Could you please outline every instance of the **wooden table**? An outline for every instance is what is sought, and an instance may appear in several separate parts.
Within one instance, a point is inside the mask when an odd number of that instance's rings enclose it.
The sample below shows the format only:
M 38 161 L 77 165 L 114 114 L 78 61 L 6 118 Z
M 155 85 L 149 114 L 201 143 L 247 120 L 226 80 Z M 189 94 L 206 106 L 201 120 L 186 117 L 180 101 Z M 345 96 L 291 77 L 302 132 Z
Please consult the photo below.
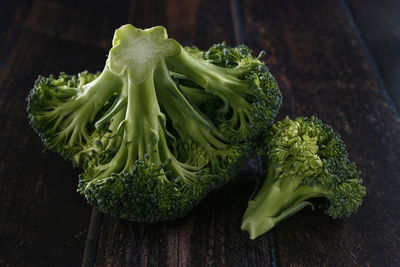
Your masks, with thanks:
M 352 18 L 351 10 L 345 1 L 244 0 L 138 1 L 86 1 L 14 0 L 0 6 L 0 167 L 0 266 L 80 266 L 86 251 L 86 265 L 111 266 L 400 266 L 400 169 L 400 125 L 396 107 L 387 96 L 382 79 Z M 252 241 L 240 229 L 241 218 L 254 184 L 248 177 L 258 172 L 251 162 L 233 182 L 213 193 L 185 218 L 176 221 L 156 224 L 137 224 L 94 213 L 91 220 L 91 208 L 76 191 L 78 171 L 56 154 L 48 151 L 44 152 L 41 141 L 28 124 L 25 99 L 38 74 L 48 75 L 62 71 L 76 73 L 84 69 L 95 71 L 102 69 L 114 30 L 126 22 L 142 28 L 158 25 L 166 25 L 170 36 L 185 45 L 195 44 L 203 49 L 224 40 L 229 44 L 245 43 L 257 53 L 261 50 L 268 52 L 265 60 L 279 84 L 284 96 L 284 102 L 279 118 L 286 116 L 316 115 L 341 133 L 352 158 L 359 166 L 367 188 L 367 195 L 358 213 L 351 218 L 334 220 L 323 214 L 306 209 L 283 222 L 267 235 Z M 349 1 L 352 6 L 356 1 Z

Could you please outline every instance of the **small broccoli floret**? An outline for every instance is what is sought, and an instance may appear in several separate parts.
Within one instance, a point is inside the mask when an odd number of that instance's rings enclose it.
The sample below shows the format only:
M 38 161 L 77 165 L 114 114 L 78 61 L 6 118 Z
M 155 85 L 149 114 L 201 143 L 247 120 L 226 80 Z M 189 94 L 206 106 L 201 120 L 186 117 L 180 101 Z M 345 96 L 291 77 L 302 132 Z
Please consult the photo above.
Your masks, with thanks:
M 312 201 L 318 204 L 321 209 L 333 218 L 337 218 L 350 215 L 356 211 L 360 205 L 365 194 L 365 188 L 354 163 L 350 162 L 343 142 L 338 134 L 334 132 L 332 128 L 314 117 L 309 118 L 302 117 L 292 120 L 286 118 L 272 126 L 265 136 L 264 145 L 260 152 L 264 157 L 267 172 L 266 179 L 254 198 L 250 200 L 242 222 L 242 229 L 249 231 L 251 240 L 267 232 L 282 220 L 297 212 L 307 206 L 314 207 Z
M 237 47 L 229 47 L 224 43 L 215 45 L 205 52 L 201 51 L 195 47 L 189 48 L 174 56 L 166 58 L 166 63 L 169 69 L 173 72 L 173 76 L 178 80 L 182 91 L 191 102 L 196 104 L 202 112 L 208 116 L 228 140 L 235 142 L 241 142 L 253 139 L 272 125 L 274 119 L 278 113 L 282 100 L 282 96 L 275 80 L 264 63 L 258 59 L 264 54 L 260 53 L 259 57 L 253 57 L 250 50 L 244 45 Z
M 106 68 L 102 73 L 92 74 L 86 71 L 72 76 L 61 73 L 57 79 L 51 75 L 47 78 L 40 76 L 37 80 L 27 99 L 27 110 L 32 127 L 37 131 L 45 145 L 52 150 L 57 152 L 66 158 L 72 160 L 75 165 L 82 165 L 82 151 L 87 144 L 93 131 L 95 117 L 107 106 L 109 98 L 120 90 L 120 82 Z
M 238 129 L 252 125 L 261 113 L 270 120 L 280 104 L 280 94 L 271 96 L 276 102 L 274 106 L 258 108 L 253 96 L 254 87 L 244 77 L 240 82 L 238 77 L 261 76 L 254 73 L 249 66 L 242 69 L 224 68 L 200 57 L 191 56 L 175 40 L 167 38 L 166 30 L 162 27 L 140 30 L 128 24 L 116 30 L 106 65 L 101 75 L 85 72 L 77 76 L 62 75 L 58 78 L 40 78 L 28 98 L 28 110 L 31 123 L 48 146 L 85 169 L 79 178 L 78 191 L 85 196 L 89 203 L 98 207 L 100 211 L 133 221 L 153 222 L 173 219 L 183 216 L 205 197 L 209 191 L 218 187 L 232 178 L 250 154 L 251 139 L 257 132 L 253 126 L 252 134 Z M 212 65 L 225 72 L 212 83 L 219 95 L 231 90 L 228 100 L 206 90 L 177 69 L 172 70 L 170 64 L 179 64 L 178 60 L 187 60 L 181 65 L 198 63 L 199 73 L 203 72 L 205 66 Z M 214 119 L 218 112 L 206 113 L 202 108 L 208 100 L 214 101 L 218 98 L 237 108 L 231 115 L 237 122 L 229 124 L 225 119 Z M 228 78 L 235 78 L 236 87 L 230 90 Z M 241 134 L 240 139 L 227 136 L 227 132 Z M 243 125 L 238 125 L 239 117 L 244 117 Z M 274 81 L 272 87 L 279 92 Z M 218 81 L 221 77 L 226 80 L 222 83 Z M 268 99 L 260 94 L 259 99 Z M 238 106 L 244 102 L 243 109 Z M 264 93 L 268 91 L 259 89 Z

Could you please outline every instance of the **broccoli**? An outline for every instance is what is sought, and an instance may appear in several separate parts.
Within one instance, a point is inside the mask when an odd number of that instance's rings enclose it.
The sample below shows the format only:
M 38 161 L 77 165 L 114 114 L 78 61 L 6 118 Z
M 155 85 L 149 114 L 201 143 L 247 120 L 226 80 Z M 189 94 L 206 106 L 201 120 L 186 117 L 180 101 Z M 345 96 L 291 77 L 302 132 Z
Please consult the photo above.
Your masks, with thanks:
M 281 106 L 282 97 L 275 81 L 265 65 L 258 59 L 264 55 L 264 51 L 256 58 L 252 56 L 252 51 L 242 44 L 235 48 L 227 47 L 224 43 L 213 45 L 207 52 L 202 52 L 195 47 L 182 50 L 179 54 L 165 59 L 169 68 L 180 81 L 182 92 L 186 93 L 189 100 L 194 103 L 217 124 L 220 131 L 225 137 L 234 142 L 240 142 L 255 138 L 261 132 L 271 126 Z
M 249 200 L 248 206 L 243 217 L 241 228 L 249 232 L 251 240 L 267 232 L 281 221 L 307 206 L 314 208 L 312 201 L 317 202 L 322 210 L 333 218 L 348 216 L 355 212 L 361 204 L 365 191 L 360 174 L 355 165 L 349 161 L 345 146 L 340 137 L 332 128 L 314 117 L 309 118 L 301 117 L 292 120 L 287 117 L 282 121 L 278 122 L 271 127 L 264 138 L 264 144 L 259 153 L 265 157 L 265 165 L 267 172 L 265 181 L 253 199 Z
M 160 26 L 142 30 L 127 24 L 115 31 L 114 37 L 105 67 L 101 73 L 93 74 L 86 71 L 76 75 L 67 75 L 63 73 L 58 77 L 39 77 L 27 99 L 30 122 L 48 148 L 57 152 L 85 170 L 79 177 L 78 191 L 93 205 L 97 206 L 100 211 L 128 220 L 154 222 L 182 217 L 204 198 L 209 192 L 231 179 L 251 153 L 252 140 L 272 124 L 281 104 L 281 95 L 275 81 L 264 64 L 257 58 L 251 56 L 251 51 L 244 46 L 230 47 L 223 43 L 214 46 L 204 53 L 196 48 L 183 48 L 177 41 L 167 38 L 166 29 Z

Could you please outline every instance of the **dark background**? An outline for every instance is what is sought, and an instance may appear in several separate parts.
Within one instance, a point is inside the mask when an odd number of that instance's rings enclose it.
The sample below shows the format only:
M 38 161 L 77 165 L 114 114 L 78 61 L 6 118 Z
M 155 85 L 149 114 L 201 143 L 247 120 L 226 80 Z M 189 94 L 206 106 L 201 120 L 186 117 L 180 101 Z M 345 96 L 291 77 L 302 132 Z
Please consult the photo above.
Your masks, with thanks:
M 306 1 L 282 0 L 260 1 L 256 0 L 128 1 L 84 1 L 17 0 L 0 2 L 0 266 L 80 266 L 86 252 L 85 265 L 108 266 L 333 266 L 400 266 L 399 193 L 400 130 L 398 109 L 400 105 L 400 2 L 395 0 L 352 0 Z M 240 228 L 241 218 L 254 185 L 249 176 L 257 173 L 254 162 L 248 165 L 235 181 L 213 193 L 185 218 L 172 222 L 153 224 L 137 224 L 94 213 L 89 231 L 92 209 L 76 191 L 79 170 L 53 152 L 45 151 L 39 138 L 29 126 L 25 109 L 25 98 L 39 74 L 46 75 L 63 71 L 73 74 L 84 70 L 97 71 L 103 68 L 115 29 L 127 22 L 142 28 L 158 25 L 165 25 L 170 36 L 186 46 L 194 44 L 206 50 L 211 44 L 225 40 L 230 45 L 245 43 L 257 53 L 264 49 L 267 54 L 265 59 L 282 90 L 284 101 L 280 116 L 316 115 L 340 132 L 353 159 L 361 169 L 367 190 L 367 195 L 357 214 L 349 218 L 334 220 L 323 214 L 306 209 L 283 222 L 266 235 L 252 242 Z

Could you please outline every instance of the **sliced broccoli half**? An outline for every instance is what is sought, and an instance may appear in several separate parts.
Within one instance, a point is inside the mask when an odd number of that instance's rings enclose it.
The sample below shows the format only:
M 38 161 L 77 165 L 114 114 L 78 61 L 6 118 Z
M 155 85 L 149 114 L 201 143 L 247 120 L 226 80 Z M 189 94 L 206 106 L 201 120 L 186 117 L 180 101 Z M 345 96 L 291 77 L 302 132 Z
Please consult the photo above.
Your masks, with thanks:
M 362 184 L 360 174 L 355 165 L 349 161 L 345 146 L 340 137 L 332 128 L 314 117 L 308 118 L 300 117 L 293 120 L 286 118 L 282 121 L 278 122 L 268 131 L 264 140 L 264 147 L 259 151 L 264 157 L 265 167 L 267 171 L 266 179 L 254 198 L 250 200 L 242 221 L 242 230 L 248 230 L 251 240 L 267 232 L 281 221 L 307 206 L 315 207 L 313 202 L 317 203 L 322 210 L 333 218 L 348 216 L 357 211 L 365 194 L 365 188 Z
M 28 112 L 31 124 L 41 137 L 46 146 L 62 155 L 85 170 L 79 177 L 78 191 L 93 205 L 98 207 L 100 211 L 133 221 L 157 222 L 182 217 L 204 198 L 209 192 L 231 179 L 251 153 L 252 139 L 265 130 L 272 122 L 281 104 L 281 95 L 276 83 L 263 63 L 252 57 L 249 50 L 243 46 L 236 48 L 228 48 L 223 44 L 214 46 L 207 53 L 194 49 L 184 49 L 177 41 L 168 38 L 165 28 L 159 26 L 143 30 L 125 24 L 115 32 L 113 42 L 105 67 L 101 73 L 93 74 L 86 72 L 71 76 L 61 73 L 59 77 L 39 78 L 28 97 Z M 217 111 L 209 107 L 219 107 Z

